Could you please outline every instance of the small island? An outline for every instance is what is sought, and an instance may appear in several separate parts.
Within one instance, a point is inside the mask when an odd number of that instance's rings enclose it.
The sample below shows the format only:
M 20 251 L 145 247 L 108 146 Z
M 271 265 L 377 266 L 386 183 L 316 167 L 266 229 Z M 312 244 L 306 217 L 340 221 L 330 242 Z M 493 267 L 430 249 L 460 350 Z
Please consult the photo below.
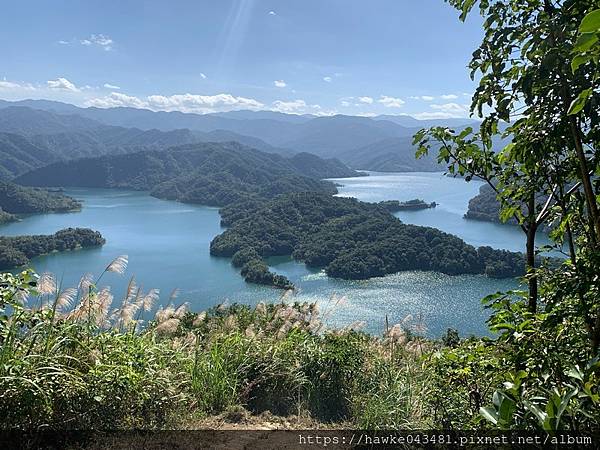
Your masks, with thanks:
M 414 199 L 402 202 L 395 200 L 391 200 L 379 202 L 378 204 L 387 210 L 392 213 L 407 210 L 419 210 L 433 208 L 437 207 L 437 203 L 435 202 L 428 203 L 421 199 Z
M 449 275 L 470 274 L 484 274 L 490 277 L 505 278 L 524 275 L 524 254 L 483 247 L 475 248 L 457 237 L 433 228 L 405 224 L 391 214 L 388 207 L 379 203 L 365 203 L 352 198 L 337 197 L 313 192 L 283 194 L 271 200 L 258 203 L 240 203 L 221 208 L 222 219 L 230 227 L 211 242 L 210 251 L 213 256 L 231 257 L 233 265 L 241 268 L 241 274 L 247 282 L 270 285 L 286 289 L 294 285 L 286 278 L 269 271 L 265 258 L 272 256 L 291 256 L 311 267 L 323 268 L 330 277 L 346 279 L 366 279 L 409 270 L 438 271 Z
M 31 258 L 57 251 L 64 251 L 101 246 L 106 242 L 100 232 L 85 228 L 68 228 L 59 231 L 52 235 L 4 236 L 0 236 L 0 270 L 7 270 L 22 266 L 29 264 Z

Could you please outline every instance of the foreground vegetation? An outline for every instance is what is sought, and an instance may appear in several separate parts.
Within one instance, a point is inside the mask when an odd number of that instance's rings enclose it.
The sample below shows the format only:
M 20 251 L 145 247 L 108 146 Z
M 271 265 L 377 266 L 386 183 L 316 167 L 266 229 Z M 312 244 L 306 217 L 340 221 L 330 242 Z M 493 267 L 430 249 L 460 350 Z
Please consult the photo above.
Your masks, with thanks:
M 269 411 L 274 414 L 329 423 L 346 423 L 361 427 L 420 427 L 428 424 L 423 394 L 427 383 L 423 353 L 432 351 L 434 344 L 414 335 L 407 323 L 390 328 L 384 338 L 375 338 L 358 331 L 360 324 L 337 330 L 326 329 L 327 320 L 344 299 L 333 298 L 324 305 L 291 303 L 283 298 L 281 303 L 252 307 L 237 305 L 216 307 L 202 313 L 187 312 L 186 305 L 161 307 L 151 318 L 149 312 L 158 296 L 157 291 L 142 292 L 132 281 L 123 297 L 114 301 L 109 288 L 100 288 L 91 277 L 84 277 L 77 288 L 60 289 L 52 276 L 45 274 L 38 278 L 26 271 L 18 275 L 2 274 L 0 280 L 1 317 L 0 322 L 0 410 L 4 428 L 114 429 L 199 426 L 207 416 L 244 409 L 254 414 Z M 107 267 L 107 271 L 122 272 L 127 260 L 121 256 Z
M 425 325 L 408 317 L 403 322 L 387 328 L 380 338 L 359 331 L 364 324 L 358 322 L 341 329 L 331 329 L 327 323 L 346 299 L 335 296 L 321 304 L 295 303 L 288 292 L 275 304 L 216 306 L 205 312 L 189 312 L 185 303 L 175 307 L 176 293 L 171 293 L 169 305 L 151 313 L 160 294 L 155 290 L 142 291 L 132 279 L 123 297 L 115 299 L 110 289 L 99 284 L 105 272 L 124 273 L 127 257 L 118 257 L 95 279 L 87 274 L 75 288 L 61 288 L 50 273 L 38 277 L 27 271 L 17 274 L 0 274 L 0 411 L 3 429 L 63 429 L 200 428 L 226 422 L 236 422 L 245 417 L 280 416 L 301 426 L 373 429 L 490 429 L 496 425 L 503 428 L 587 430 L 600 425 L 599 363 L 596 358 L 581 366 L 578 361 L 586 355 L 584 342 L 567 326 L 563 340 L 552 341 L 537 317 L 515 332 L 524 310 L 500 300 L 491 301 L 494 312 L 490 324 L 500 333 L 497 341 L 486 338 L 462 339 L 451 329 L 439 341 L 424 338 Z M 536 398 L 518 405 L 504 394 L 491 394 L 502 385 L 511 393 L 528 392 Z M 555 353 L 567 340 L 573 349 L 569 355 Z M 531 383 L 538 371 L 545 373 L 544 383 Z M 514 375 L 513 367 L 523 360 L 522 369 Z
M 600 271 L 600 213 L 598 176 L 600 172 L 600 89 L 600 0 L 520 0 L 498 1 L 448 0 L 459 12 L 462 21 L 477 8 L 483 19 L 484 35 L 470 62 L 471 75 L 480 81 L 472 99 L 471 112 L 484 120 L 478 131 L 471 128 L 459 131 L 441 127 L 420 131 L 415 137 L 419 156 L 435 150 L 440 163 L 446 164 L 450 173 L 462 176 L 467 182 L 477 177 L 489 186 L 484 193 L 489 200 L 493 195 L 499 204 L 499 220 L 516 222 L 526 236 L 527 292 L 498 293 L 485 300 L 495 313 L 490 320 L 491 329 L 500 333 L 496 341 L 488 344 L 482 341 L 460 346 L 448 368 L 457 370 L 454 380 L 464 384 L 466 390 L 457 390 L 449 410 L 451 423 L 462 423 L 465 407 L 498 429 L 520 429 L 532 426 L 552 432 L 559 429 L 598 430 L 600 405 L 600 309 L 598 279 Z M 540 267 L 537 259 L 536 232 L 543 228 L 551 229 L 550 236 L 557 251 L 562 251 L 569 258 L 557 268 Z M 493 141 L 500 137 L 509 142 L 500 152 L 493 148 Z

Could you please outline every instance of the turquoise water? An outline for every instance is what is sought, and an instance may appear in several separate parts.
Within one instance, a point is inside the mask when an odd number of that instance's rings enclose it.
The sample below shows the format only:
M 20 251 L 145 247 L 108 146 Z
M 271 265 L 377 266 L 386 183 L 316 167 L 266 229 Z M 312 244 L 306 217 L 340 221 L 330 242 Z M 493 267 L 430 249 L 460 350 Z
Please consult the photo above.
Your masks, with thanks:
M 525 238 L 521 229 L 516 226 L 464 219 L 469 200 L 479 193 L 482 182 L 474 181 L 467 183 L 462 179 L 445 176 L 441 173 L 384 173 L 371 172 L 369 177 L 342 179 L 331 179 L 342 186 L 338 188 L 341 196 L 354 197 L 364 201 L 373 202 L 385 200 L 396 200 L 405 201 L 417 198 L 423 199 L 428 203 L 437 202 L 437 208 L 411 211 L 402 211 L 396 214 L 403 222 L 418 225 L 434 227 L 458 236 L 475 247 L 486 246 L 513 251 L 524 251 Z M 544 233 L 538 233 L 537 240 L 539 245 L 550 244 Z
M 32 264 L 38 272 L 51 271 L 63 280 L 63 286 L 75 285 L 83 273 L 98 274 L 117 255 L 128 254 L 130 267 L 124 276 L 109 273 L 102 280 L 102 285 L 110 285 L 118 300 L 131 276 L 145 289 L 160 288 L 162 304 L 168 302 L 170 292 L 175 288 L 181 290 L 176 302 L 188 301 L 193 310 L 201 310 L 222 302 L 239 302 L 254 304 L 260 301 L 278 301 L 282 291 L 268 287 L 246 284 L 228 259 L 209 256 L 209 242 L 220 231 L 218 209 L 155 199 L 142 192 L 92 189 L 71 189 L 66 193 L 81 200 L 84 206 L 80 213 L 32 215 L 19 222 L 0 226 L 0 234 L 7 235 L 52 233 L 66 227 L 88 227 L 100 231 L 108 241 L 102 248 L 47 255 L 35 259 Z M 410 315 L 418 322 L 423 322 L 432 336 L 438 336 L 449 327 L 457 328 L 463 335 L 485 333 L 486 312 L 480 305 L 480 298 L 497 291 L 515 288 L 518 284 L 511 280 L 494 280 L 481 276 L 449 276 L 437 273 L 407 272 L 364 281 L 349 281 L 330 279 L 321 272 L 308 270 L 304 265 L 284 258 L 269 261 L 274 270 L 287 276 L 298 286 L 298 292 L 290 299 L 301 301 L 320 301 L 323 310 L 329 310 L 327 323 L 338 326 L 364 320 L 368 332 L 379 333 L 383 329 L 386 314 L 391 325 Z M 340 195 L 354 196 L 367 201 L 391 199 L 406 200 L 417 197 L 440 203 L 436 209 L 397 214 L 404 222 L 433 226 L 458 235 L 474 245 L 491 245 L 498 248 L 521 249 L 523 238 L 517 228 L 462 220 L 469 199 L 477 192 L 479 186 L 433 174 L 374 174 L 369 178 L 335 180 L 340 184 Z M 347 297 L 334 309 L 329 308 L 330 298 L 335 295 Z

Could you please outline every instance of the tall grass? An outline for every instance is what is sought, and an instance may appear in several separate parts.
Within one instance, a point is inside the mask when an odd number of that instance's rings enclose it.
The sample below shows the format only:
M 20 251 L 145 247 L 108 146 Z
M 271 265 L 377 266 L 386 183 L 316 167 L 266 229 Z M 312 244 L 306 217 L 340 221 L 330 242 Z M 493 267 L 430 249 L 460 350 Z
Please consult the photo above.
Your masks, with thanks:
M 170 296 L 168 305 L 158 309 L 153 318 L 146 318 L 159 294 L 154 289 L 143 293 L 132 278 L 125 293 L 115 303 L 110 288 L 98 286 L 105 272 L 124 273 L 127 257 L 118 257 L 98 277 L 84 276 L 76 288 L 64 288 L 49 274 L 38 277 L 28 271 L 18 275 L 0 274 L 0 416 L 4 418 L 2 427 L 30 429 L 49 428 L 94 429 L 193 427 L 198 417 L 217 414 L 242 407 L 255 414 L 268 411 L 278 415 L 304 417 L 327 423 L 344 423 L 367 428 L 420 427 L 426 425 L 424 399 L 427 383 L 423 362 L 431 344 L 400 326 L 393 327 L 381 338 L 372 337 L 352 328 L 329 330 L 323 323 L 344 299 L 332 298 L 321 313 L 316 304 L 294 303 L 288 297 L 275 304 L 217 306 L 201 313 L 188 312 L 186 304 L 175 306 L 176 291 Z

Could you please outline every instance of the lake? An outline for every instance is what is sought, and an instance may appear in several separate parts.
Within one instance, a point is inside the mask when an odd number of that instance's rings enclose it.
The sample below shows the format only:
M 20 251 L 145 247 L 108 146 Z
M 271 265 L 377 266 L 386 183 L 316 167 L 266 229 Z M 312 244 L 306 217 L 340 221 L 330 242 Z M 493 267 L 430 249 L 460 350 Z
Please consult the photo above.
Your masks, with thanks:
M 100 231 L 108 242 L 102 248 L 47 255 L 32 260 L 37 273 L 48 271 L 55 273 L 64 286 L 74 286 L 84 273 L 99 274 L 110 261 L 120 254 L 129 255 L 129 266 L 125 276 L 109 273 L 102 280 L 101 285 L 110 285 L 118 302 L 131 276 L 145 289 L 160 288 L 162 304 L 167 303 L 171 291 L 176 288 L 181 291 L 175 303 L 188 301 L 192 310 L 199 311 L 222 302 L 241 302 L 253 305 L 260 301 L 279 301 L 282 292 L 273 288 L 245 283 L 228 259 L 209 256 L 209 244 L 212 238 L 223 231 L 217 209 L 156 199 L 143 192 L 119 190 L 85 189 L 68 189 L 66 193 L 82 201 L 84 206 L 80 213 L 31 215 L 18 222 L 0 226 L 2 235 L 48 234 L 67 227 L 87 227 Z M 323 310 L 329 310 L 327 324 L 340 327 L 356 321 L 364 321 L 368 332 L 379 333 L 383 330 L 386 314 L 390 324 L 402 321 L 407 316 L 424 323 L 430 336 L 438 336 L 451 326 L 464 335 L 486 333 L 485 320 L 488 314 L 481 306 L 480 299 L 488 294 L 517 287 L 516 281 L 489 279 L 483 276 L 449 276 L 437 273 L 407 272 L 369 280 L 353 281 L 330 279 L 322 272 L 307 269 L 304 265 L 285 258 L 276 258 L 269 261 L 274 271 L 285 275 L 297 285 L 298 291 L 290 300 L 320 302 Z M 436 227 L 459 236 L 473 245 L 484 245 L 521 251 L 524 237 L 516 227 L 466 220 L 462 218 L 469 200 L 478 192 L 479 184 L 442 176 L 437 173 L 385 174 L 372 173 L 369 177 L 338 179 L 340 195 L 351 196 L 367 201 L 423 199 L 440 203 L 435 209 L 397 213 L 403 222 Z M 347 298 L 334 309 L 329 307 L 333 295 Z

